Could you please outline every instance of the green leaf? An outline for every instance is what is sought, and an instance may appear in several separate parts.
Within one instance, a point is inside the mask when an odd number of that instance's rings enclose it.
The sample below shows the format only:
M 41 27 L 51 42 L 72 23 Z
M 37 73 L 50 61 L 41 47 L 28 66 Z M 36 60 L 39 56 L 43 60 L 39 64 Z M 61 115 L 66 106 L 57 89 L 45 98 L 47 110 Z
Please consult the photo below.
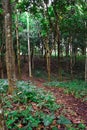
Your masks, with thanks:
M 4 13 L 3 12 L 3 11 L 0 7 L 0 14 Z
M 49 126 L 53 121 L 55 117 L 54 115 L 45 115 L 43 119 L 44 124 L 45 126 Z
M 59 124 L 63 124 L 66 125 L 67 124 L 71 124 L 71 121 L 64 116 L 60 116 L 59 120 L 57 120 L 58 125 Z
M 52 130 L 58 130 L 58 128 L 57 127 L 53 127 Z
M 6 122 L 7 126 L 9 126 L 14 123 L 14 120 L 9 120 Z
M 79 129 L 83 130 L 87 127 L 83 124 L 79 124 L 78 127 Z

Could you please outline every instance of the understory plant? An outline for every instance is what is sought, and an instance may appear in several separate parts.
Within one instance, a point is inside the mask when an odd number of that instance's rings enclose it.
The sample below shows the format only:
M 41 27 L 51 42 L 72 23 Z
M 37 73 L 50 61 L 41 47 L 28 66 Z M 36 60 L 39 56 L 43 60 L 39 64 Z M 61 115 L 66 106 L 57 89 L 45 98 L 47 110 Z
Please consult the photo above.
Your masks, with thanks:
M 68 94 L 72 94 L 73 95 L 77 98 L 82 98 L 84 101 L 87 100 L 87 86 L 86 82 L 85 82 L 81 80 L 74 80 L 72 81 L 60 82 L 56 81 L 50 82 L 44 84 L 45 86 L 54 87 L 60 87 L 64 88 L 64 92 Z
M 40 89 L 35 86 L 30 82 L 26 82 L 22 81 L 17 82 L 17 88 L 12 95 L 9 95 L 6 93 L 8 86 L 8 83 L 6 79 L 4 84 L 4 80 L 2 80 L 1 82 L 0 80 L 1 85 L 2 85 L 0 89 L 4 90 L 5 88 L 6 90 L 6 91 L 2 91 L 4 92 L 2 100 L 3 102 L 4 117 L 6 125 L 8 129 L 9 130 L 33 130 L 44 129 L 56 130 L 60 129 L 58 128 L 59 126 L 61 130 L 62 129 L 66 130 L 67 129 L 72 130 L 76 129 L 77 130 L 80 128 L 83 130 L 87 127 L 83 124 L 79 124 L 78 126 L 73 125 L 71 121 L 63 115 L 60 114 L 59 116 L 56 115 L 56 111 L 60 111 L 58 110 L 61 109 L 62 106 L 57 104 L 56 105 L 55 98 L 50 92 L 47 92 L 42 89 Z

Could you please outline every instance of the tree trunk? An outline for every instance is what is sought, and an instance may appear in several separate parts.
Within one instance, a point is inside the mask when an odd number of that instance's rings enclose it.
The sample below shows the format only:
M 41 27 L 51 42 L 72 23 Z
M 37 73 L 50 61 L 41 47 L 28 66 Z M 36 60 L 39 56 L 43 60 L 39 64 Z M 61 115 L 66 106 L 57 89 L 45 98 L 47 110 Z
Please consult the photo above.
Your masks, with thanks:
M 87 83 L 87 57 L 86 55 L 85 66 L 85 80 Z
M 73 67 L 76 63 L 76 59 L 77 49 L 78 48 L 74 47 L 73 52 Z
M 73 78 L 73 59 L 72 46 L 72 38 L 71 36 L 69 40 L 70 52 L 70 68 L 71 78 Z
M 57 32 L 56 30 L 57 34 L 57 39 L 58 51 L 58 78 L 60 82 L 62 79 L 61 69 L 60 58 L 60 39 L 59 28 L 57 24 Z
M 85 82 L 87 82 L 87 38 L 86 40 L 87 36 L 87 33 L 85 31 L 85 53 L 86 51 L 85 56 L 86 56 L 85 63 Z M 85 24 L 85 30 L 87 26 L 87 25 L 86 21 Z
M 32 46 L 31 55 L 31 66 L 34 71 L 34 46 Z
M 51 75 L 50 62 L 50 58 L 51 52 L 49 48 L 48 39 L 47 37 L 45 40 L 45 47 L 46 51 L 45 49 L 46 55 L 46 59 L 47 69 L 48 77 L 48 81 L 52 80 L 51 79 Z
M 0 95 L 0 130 L 7 130 L 4 117 L 3 106 L 2 99 L 2 95 Z
M 30 44 L 29 31 L 29 15 L 27 11 L 27 29 L 28 41 L 28 57 L 29 69 L 29 77 L 32 77 L 31 66 L 31 55 L 30 48 Z
M 85 63 L 85 82 L 87 82 L 87 48 L 86 46 L 86 51 L 85 56 L 86 54 Z M 86 42 L 86 44 L 87 44 L 87 43 Z
M 69 44 L 67 39 L 66 48 L 66 57 L 70 56 L 69 55 Z
M 3 68 L 1 57 L 0 55 L 0 76 L 3 80 L 4 77 Z M 0 51 L 0 53 L 1 53 L 1 52 Z
M 60 58 L 60 43 L 58 41 L 58 78 L 60 82 L 62 79 L 61 71 Z
M 50 68 L 50 54 L 49 53 L 47 54 L 46 55 L 47 67 L 48 77 L 48 81 L 52 80 L 51 79 L 51 75 Z
M 18 12 L 16 11 L 17 12 L 16 15 L 16 34 L 17 46 L 17 57 L 18 69 L 18 78 L 20 81 L 21 77 L 21 73 L 20 62 L 20 47 L 19 40 L 18 27 Z
M 3 57 L 4 49 L 4 24 L 3 20 L 4 20 L 2 16 L 1 15 L 2 19 L 0 22 L 0 32 L 2 32 L 0 36 L 0 43 L 1 41 L 0 46 L 0 78 L 4 78 L 3 67 L 4 55 Z
M 15 71 L 15 61 L 13 48 L 12 37 L 12 24 L 11 13 L 11 9 L 10 0 L 3 0 L 3 7 L 4 11 L 5 23 L 5 29 L 6 43 L 6 62 L 7 72 L 9 87 L 8 92 L 11 94 L 16 86 L 16 82 Z

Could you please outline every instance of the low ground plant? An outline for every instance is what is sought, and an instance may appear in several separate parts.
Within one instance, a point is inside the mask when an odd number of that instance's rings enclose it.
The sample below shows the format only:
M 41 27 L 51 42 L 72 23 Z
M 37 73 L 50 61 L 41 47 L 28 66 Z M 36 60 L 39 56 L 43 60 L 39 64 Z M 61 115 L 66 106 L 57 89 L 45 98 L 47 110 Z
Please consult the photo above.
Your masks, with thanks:
M 6 92 L 8 87 L 8 83 L 7 80 L 0 80 L 0 90 L 2 90 L 1 93 L 3 93 L 3 97 L 2 99 L 3 103 L 4 117 L 6 125 L 8 129 L 9 130 L 39 130 L 37 129 L 49 130 L 47 129 L 54 130 L 62 129 L 66 130 L 67 129 L 72 130 L 75 128 L 76 130 L 80 130 L 77 128 L 81 128 L 83 130 L 86 126 L 83 124 L 79 124 L 79 126 L 78 127 L 72 124 L 72 123 L 69 119 L 62 115 L 60 114 L 58 117 L 55 113 L 57 110 L 58 112 L 60 108 L 61 110 L 61 105 L 56 104 L 54 96 L 49 92 L 47 92 L 42 89 L 37 88 L 36 86 L 32 85 L 32 83 L 28 82 L 21 81 L 17 82 L 17 88 L 12 95 L 8 95 Z
M 44 84 L 45 86 L 56 87 L 60 87 L 64 88 L 64 92 L 68 94 L 72 94 L 73 95 L 77 98 L 82 98 L 84 101 L 87 100 L 87 83 L 81 80 L 72 80 L 74 81 L 60 82 L 56 81 L 50 82 Z

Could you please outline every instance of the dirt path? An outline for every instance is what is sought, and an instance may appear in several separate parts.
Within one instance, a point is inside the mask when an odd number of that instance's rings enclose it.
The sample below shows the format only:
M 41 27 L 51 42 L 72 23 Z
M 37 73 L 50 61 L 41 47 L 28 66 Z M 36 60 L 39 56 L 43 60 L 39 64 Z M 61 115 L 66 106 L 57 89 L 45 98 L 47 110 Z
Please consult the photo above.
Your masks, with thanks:
M 47 87 L 43 86 L 44 80 L 40 79 L 33 79 L 33 82 L 37 87 L 42 88 L 47 91 L 51 91 L 56 98 L 56 102 L 59 104 L 62 104 L 62 109 L 61 107 L 60 113 L 59 111 L 55 113 L 59 115 L 59 113 L 64 115 L 69 119 L 75 124 L 81 123 L 85 123 L 87 126 L 87 102 L 81 102 L 78 98 L 77 100 L 74 96 L 66 94 L 63 93 L 63 89 L 61 88 L 57 88 Z

